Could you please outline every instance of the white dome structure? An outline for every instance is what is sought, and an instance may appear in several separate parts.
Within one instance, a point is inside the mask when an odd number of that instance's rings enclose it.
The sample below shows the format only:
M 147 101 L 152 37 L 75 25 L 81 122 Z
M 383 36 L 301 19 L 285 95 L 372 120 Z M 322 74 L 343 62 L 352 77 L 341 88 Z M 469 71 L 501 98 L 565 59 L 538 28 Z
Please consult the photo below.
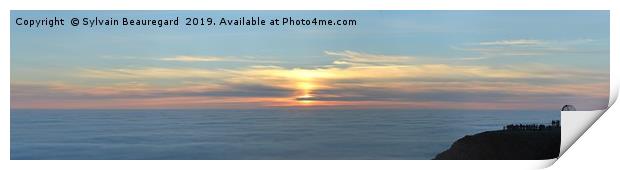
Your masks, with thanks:
M 565 105 L 563 106 L 561 111 L 576 111 L 576 108 L 572 105 Z

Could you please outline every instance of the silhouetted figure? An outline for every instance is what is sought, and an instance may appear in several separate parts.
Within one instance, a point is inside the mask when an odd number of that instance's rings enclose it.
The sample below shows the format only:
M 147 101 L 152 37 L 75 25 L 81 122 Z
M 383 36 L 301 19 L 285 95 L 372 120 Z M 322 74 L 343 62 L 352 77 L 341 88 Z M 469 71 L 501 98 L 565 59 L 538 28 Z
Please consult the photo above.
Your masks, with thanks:
M 538 130 L 548 130 L 556 128 L 560 128 L 560 121 L 558 120 L 552 120 L 551 124 L 511 124 L 507 125 L 502 128 L 505 131 L 514 131 L 521 130 L 519 131 Z
M 552 127 L 560 127 L 560 120 L 555 120 L 553 121 L 552 122 Z

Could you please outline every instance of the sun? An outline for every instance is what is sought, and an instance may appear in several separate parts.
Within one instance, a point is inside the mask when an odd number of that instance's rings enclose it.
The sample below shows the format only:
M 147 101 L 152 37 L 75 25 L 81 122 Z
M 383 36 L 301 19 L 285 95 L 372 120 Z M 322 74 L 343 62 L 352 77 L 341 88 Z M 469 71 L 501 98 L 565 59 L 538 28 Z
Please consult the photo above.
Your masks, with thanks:
M 303 95 L 301 96 L 300 96 L 296 98 L 297 102 L 302 104 L 307 105 L 314 103 L 313 99 L 312 101 L 313 96 L 309 95 Z
M 312 91 L 316 88 L 316 85 L 310 82 L 298 82 L 297 85 L 299 95 L 295 97 L 295 99 L 297 102 L 305 105 L 311 104 L 315 101 L 311 100 L 315 97 L 312 95 Z
M 291 75 L 292 77 L 293 85 L 297 91 L 293 97 L 297 103 L 305 106 L 317 104 L 315 91 L 320 87 L 319 80 L 330 75 L 323 72 L 316 70 L 294 69 Z

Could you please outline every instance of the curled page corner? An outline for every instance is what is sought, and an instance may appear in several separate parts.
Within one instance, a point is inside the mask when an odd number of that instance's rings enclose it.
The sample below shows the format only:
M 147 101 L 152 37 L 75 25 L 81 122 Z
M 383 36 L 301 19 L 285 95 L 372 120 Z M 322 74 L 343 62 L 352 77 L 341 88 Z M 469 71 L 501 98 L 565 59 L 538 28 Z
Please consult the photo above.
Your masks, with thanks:
M 533 163 L 532 168 L 529 169 L 544 169 L 549 167 L 553 165 L 558 159 L 559 158 L 552 158 L 554 159 L 540 160 L 538 161 L 540 162 Z
M 586 132 L 587 130 L 606 110 L 593 110 L 591 111 L 561 111 L 561 139 L 560 152 L 559 156 L 561 157 L 565 152 L 571 146 L 578 140 L 580 136 Z
M 589 128 L 615 103 L 618 98 L 619 91 L 620 87 L 620 80 L 612 76 L 610 78 L 610 83 L 608 107 L 605 109 L 600 110 L 582 111 L 561 111 L 561 141 L 559 157 L 561 157 Z M 609 61 L 613 63 L 614 58 L 612 56 Z M 614 74 L 614 70 L 610 70 L 610 74 Z

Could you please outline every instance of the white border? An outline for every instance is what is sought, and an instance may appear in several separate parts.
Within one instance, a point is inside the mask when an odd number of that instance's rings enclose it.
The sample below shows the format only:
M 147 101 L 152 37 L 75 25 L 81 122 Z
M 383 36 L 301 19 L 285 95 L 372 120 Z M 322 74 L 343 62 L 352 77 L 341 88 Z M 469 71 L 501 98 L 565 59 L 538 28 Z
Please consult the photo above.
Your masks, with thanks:
M 385 0 L 378 1 L 368 0 L 310 0 L 299 2 L 271 0 L 261 1 L 241 1 L 237 0 L 215 1 L 202 1 L 182 0 L 166 1 L 160 0 L 137 2 L 130 2 L 123 0 L 114 0 L 94 2 L 63 0 L 52 1 L 38 0 L 24 0 L 20 1 L 0 1 L 0 8 L 3 12 L 0 16 L 0 30 L 4 38 L 0 45 L 0 51 L 3 55 L 0 62 L 1 73 L 0 78 L 4 81 L 1 85 L 1 103 L 5 114 L 1 117 L 0 144 L 0 169 L 114 169 L 118 168 L 127 169 L 208 169 L 214 168 L 253 169 L 257 168 L 282 169 L 409 169 L 415 167 L 425 169 L 461 169 L 465 167 L 480 169 L 507 169 L 540 168 L 551 164 L 554 160 L 540 161 L 426 161 L 422 160 L 402 161 L 9 161 L 10 105 L 10 38 L 10 10 L 22 9 L 37 10 L 52 9 L 63 10 L 103 10 L 108 9 L 131 10 L 142 9 L 165 10 L 180 9 L 203 10 L 258 9 L 287 10 L 315 9 L 322 10 L 357 10 L 380 9 L 423 10 L 558 10 L 612 10 L 612 36 L 611 41 L 612 47 L 617 44 L 618 35 L 613 32 L 617 27 L 618 17 L 613 17 L 619 10 L 617 1 L 611 0 L 589 0 L 585 1 L 571 0 L 443 0 L 425 0 L 413 1 Z M 571 148 L 564 155 L 553 168 L 563 168 L 599 166 L 608 169 L 618 169 L 613 159 L 619 151 L 616 147 L 618 143 L 617 137 L 608 137 L 617 135 L 616 129 L 620 126 L 616 122 L 620 121 L 618 114 L 620 109 L 616 106 L 610 109 L 611 113 L 604 114 L 599 122 L 595 123 L 592 130 L 585 133 L 586 139 L 581 139 Z M 618 81 L 618 67 L 611 66 L 613 99 L 617 97 Z M 618 63 L 616 50 L 611 47 L 611 63 Z

